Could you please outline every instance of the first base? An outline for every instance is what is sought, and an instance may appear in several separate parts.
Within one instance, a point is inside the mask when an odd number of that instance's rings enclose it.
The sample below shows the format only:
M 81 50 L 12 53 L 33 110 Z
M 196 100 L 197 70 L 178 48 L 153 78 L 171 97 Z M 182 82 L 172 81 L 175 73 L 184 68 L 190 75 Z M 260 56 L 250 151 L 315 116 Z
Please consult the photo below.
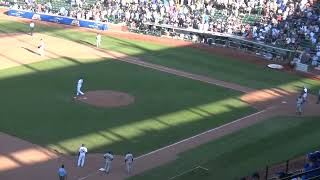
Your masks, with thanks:
M 106 169 L 102 168 L 100 168 L 99 171 L 106 171 Z

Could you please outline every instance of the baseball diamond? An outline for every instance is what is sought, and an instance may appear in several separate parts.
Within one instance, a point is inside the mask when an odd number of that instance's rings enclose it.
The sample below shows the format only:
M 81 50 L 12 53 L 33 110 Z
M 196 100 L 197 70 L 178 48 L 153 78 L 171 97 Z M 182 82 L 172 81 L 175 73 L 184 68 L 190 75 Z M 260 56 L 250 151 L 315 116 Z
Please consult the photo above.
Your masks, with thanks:
M 46 1 L 42 2 L 12 2 L 0 0 L 0 4 L 9 5 L 14 10 L 35 12 L 33 20 L 6 15 L 8 8 L 0 8 L 0 98 L 3 103 L 0 109 L 0 179 L 9 180 L 29 179 L 108 180 L 177 180 L 248 179 L 259 175 L 261 180 L 278 176 L 279 172 L 290 174 L 297 170 L 304 172 L 305 163 L 316 164 L 312 161 L 305 162 L 305 154 L 319 150 L 320 105 L 316 103 L 320 97 L 320 72 L 315 68 L 306 73 L 298 72 L 292 68 L 292 62 L 298 55 L 291 56 L 293 52 L 299 54 L 302 60 L 307 53 L 285 47 L 286 57 L 275 51 L 271 53 L 272 59 L 260 56 L 261 52 L 241 47 L 234 48 L 225 44 L 218 46 L 219 39 L 215 39 L 216 46 L 186 38 L 156 37 L 158 22 L 154 29 L 154 34 L 138 28 L 132 31 L 133 20 L 124 15 L 119 21 L 123 20 L 129 24 L 129 31 L 123 22 L 121 27 L 108 21 L 108 28 L 88 29 L 80 27 L 82 13 L 76 15 L 77 26 L 58 24 L 60 20 L 53 22 L 42 21 L 39 12 L 60 18 L 76 12 L 71 8 L 87 9 L 88 13 L 101 6 L 96 4 L 74 4 L 68 8 L 60 7 L 60 0 L 56 2 Z M 278 164 L 296 158 L 298 162 L 285 169 Z M 164 7 L 174 5 L 173 1 L 156 2 L 160 5 L 159 12 Z M 230 38 L 229 32 L 219 32 L 219 37 Z M 279 48 L 265 42 L 257 46 Z M 283 67 L 280 69 L 273 69 L 268 67 L 271 63 Z M 42 10 L 33 11 L 34 5 L 42 6 Z M 102 18 L 87 22 L 94 23 L 107 20 Z M 204 25 L 208 21 L 219 21 L 208 19 L 203 15 Z M 188 23 L 179 21 L 179 28 Z M 176 33 L 187 31 L 177 29 Z M 258 39 L 251 39 L 254 45 Z M 139 8 L 148 8 L 140 4 Z M 263 54 L 269 57 L 270 53 Z M 265 171 L 266 166 L 271 168 Z

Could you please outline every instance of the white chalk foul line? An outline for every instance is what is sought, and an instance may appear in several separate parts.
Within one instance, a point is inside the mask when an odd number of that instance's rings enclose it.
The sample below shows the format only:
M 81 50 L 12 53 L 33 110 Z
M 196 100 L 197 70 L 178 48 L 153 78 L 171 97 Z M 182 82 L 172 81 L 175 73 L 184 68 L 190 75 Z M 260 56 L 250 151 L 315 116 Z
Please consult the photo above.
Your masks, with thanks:
M 198 168 L 208 171 L 210 170 L 206 168 L 201 166 L 198 166 Z
M 234 121 L 224 124 L 220 126 L 206 131 L 196 135 L 182 140 L 167 146 L 161 148 L 150 152 L 137 157 L 137 158 L 134 159 L 139 159 L 150 155 L 163 150 L 179 144 L 190 140 L 198 137 L 203 135 L 220 129 L 226 127 L 224 126 L 229 126 L 229 125 L 237 123 L 243 120 L 244 119 L 260 114 L 266 111 L 268 109 L 264 109 L 264 110 L 254 113 L 250 115 L 246 116 Z
M 207 171 L 208 171 L 208 169 L 201 166 L 197 166 L 195 167 L 190 169 L 183 172 L 168 179 L 169 180 L 171 180 L 183 175 L 188 173 L 196 169 L 201 169 Z
M 183 172 L 168 179 L 169 180 L 171 180 L 178 177 L 188 173 L 194 170 L 199 168 L 199 166 L 192 168 Z
M 89 177 L 99 173 L 99 170 L 98 170 L 93 173 L 91 173 L 83 177 L 79 178 L 77 179 L 79 180 L 83 180 L 88 178 Z
M 135 160 L 140 159 L 142 158 L 150 155 L 163 150 L 171 147 L 181 143 L 185 142 L 203 135 L 220 129 L 225 127 L 226 126 L 237 123 L 245 119 L 262 113 L 269 109 L 269 108 L 263 110 L 252 114 L 241 118 L 231 122 L 224 124 L 220 126 L 206 131 L 196 135 L 182 140 L 175 143 L 161 148 L 150 152 L 137 157 Z M 98 170 L 97 172 L 89 174 L 88 175 L 78 179 L 78 180 L 82 180 L 87 179 L 87 178 L 96 174 L 100 172 Z M 200 168 L 208 171 L 209 170 L 205 168 L 200 166 L 198 166 L 190 170 L 187 171 L 191 171 L 197 168 Z M 271 106 L 270 108 L 272 108 Z

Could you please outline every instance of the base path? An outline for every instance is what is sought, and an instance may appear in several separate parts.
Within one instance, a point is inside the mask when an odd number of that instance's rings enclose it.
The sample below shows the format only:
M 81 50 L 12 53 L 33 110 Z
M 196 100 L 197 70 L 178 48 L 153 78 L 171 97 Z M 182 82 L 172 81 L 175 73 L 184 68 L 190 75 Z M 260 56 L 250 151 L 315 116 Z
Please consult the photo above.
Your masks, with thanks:
M 296 94 L 279 89 L 273 89 L 257 90 L 231 83 L 222 81 L 216 79 L 150 63 L 137 58 L 128 56 L 124 54 L 105 50 L 97 49 L 93 46 L 81 44 L 57 38 L 49 37 L 44 38 L 49 40 L 47 57 L 42 59 L 37 55 L 32 53 L 36 48 L 37 40 L 31 41 L 26 40 L 25 38 L 32 38 L 27 35 L 16 34 L 6 38 L 15 38 L 15 41 L 22 44 L 26 49 L 21 48 L 17 54 L 23 53 L 30 54 L 38 61 L 56 57 L 63 57 L 74 61 L 73 57 L 77 56 L 77 52 L 69 54 L 69 50 L 78 46 L 82 54 L 81 57 L 90 58 L 103 58 L 107 57 L 130 63 L 179 76 L 240 91 L 244 93 L 241 99 L 256 108 L 259 112 L 229 123 L 159 149 L 143 155 L 136 158 L 132 175 L 138 174 L 150 169 L 164 164 L 174 160 L 177 156 L 180 153 L 225 135 L 275 116 L 295 116 L 295 100 Z M 65 156 L 30 143 L 5 134 L 0 134 L 0 142 L 1 146 L 0 153 L 0 179 L 12 180 L 21 179 L 37 179 L 56 180 L 57 176 L 56 172 L 61 163 L 65 164 L 69 174 L 69 180 L 104 180 L 108 179 L 113 180 L 121 180 L 127 177 L 124 171 L 123 156 L 116 156 L 114 161 L 111 173 L 107 175 L 97 170 L 103 166 L 103 161 L 102 154 L 89 154 L 85 168 L 80 168 L 76 167 L 76 157 L 70 156 Z M 318 106 L 315 105 L 316 97 L 310 96 L 309 101 L 306 105 L 305 109 L 304 116 L 319 116 Z M 53 45 L 62 43 L 70 43 L 70 49 L 65 52 L 57 52 Z M 30 62 L 14 62 L 19 58 L 7 53 L 0 57 L 6 60 L 12 61 L 17 64 L 27 65 Z M 177 46 L 189 44 L 180 41 L 172 40 Z M 135 39 L 141 39 L 146 37 L 135 34 Z M 165 39 L 164 42 L 171 42 L 171 40 Z M 239 53 L 238 56 L 243 56 L 243 53 Z M 37 34 L 36 38 L 43 35 Z M 130 32 L 128 36 L 133 36 Z M 78 61 L 74 63 L 83 63 Z M 79 31 L 79 28 L 74 29 Z M 16 20 L 19 18 L 12 18 Z M 232 56 L 236 55 L 232 53 Z

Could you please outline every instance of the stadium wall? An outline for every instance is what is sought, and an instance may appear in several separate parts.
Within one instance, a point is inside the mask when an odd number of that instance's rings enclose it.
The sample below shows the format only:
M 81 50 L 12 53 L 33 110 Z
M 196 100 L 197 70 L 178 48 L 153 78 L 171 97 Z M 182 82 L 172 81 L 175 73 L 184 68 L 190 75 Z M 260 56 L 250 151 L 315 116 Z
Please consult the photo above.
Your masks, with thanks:
M 89 28 L 94 29 L 104 30 L 108 30 L 108 26 L 106 23 L 98 22 L 87 20 L 78 19 L 69 17 L 65 17 L 56 15 L 45 14 L 41 13 L 34 13 L 34 12 L 18 10 L 11 9 L 6 13 L 10 16 L 12 16 L 19 17 L 28 19 L 39 20 L 49 22 L 53 22 L 55 23 L 69 25 L 73 26 Z

